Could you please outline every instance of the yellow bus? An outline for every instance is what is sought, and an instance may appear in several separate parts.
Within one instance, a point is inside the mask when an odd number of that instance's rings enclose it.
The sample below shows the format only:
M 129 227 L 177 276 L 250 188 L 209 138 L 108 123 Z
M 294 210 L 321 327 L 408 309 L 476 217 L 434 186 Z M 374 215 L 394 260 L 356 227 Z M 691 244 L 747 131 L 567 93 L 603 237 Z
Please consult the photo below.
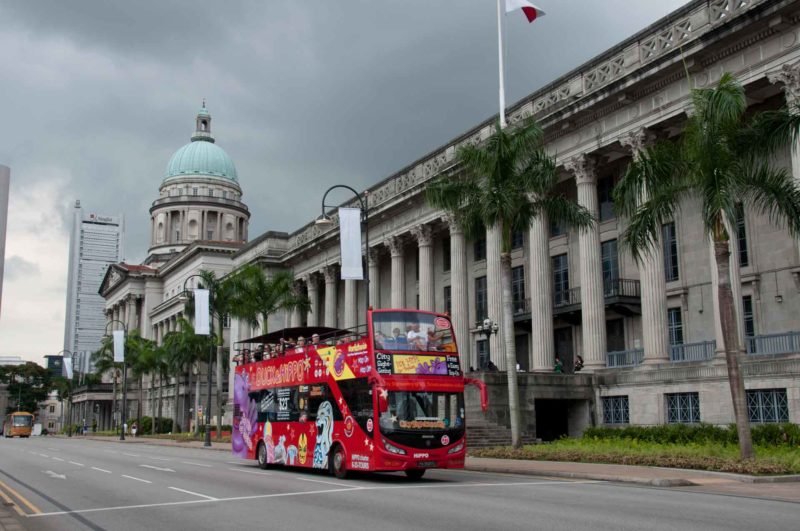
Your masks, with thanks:
M 34 416 L 31 413 L 19 411 L 7 415 L 3 427 L 3 434 L 6 438 L 15 436 L 28 438 L 31 435 Z

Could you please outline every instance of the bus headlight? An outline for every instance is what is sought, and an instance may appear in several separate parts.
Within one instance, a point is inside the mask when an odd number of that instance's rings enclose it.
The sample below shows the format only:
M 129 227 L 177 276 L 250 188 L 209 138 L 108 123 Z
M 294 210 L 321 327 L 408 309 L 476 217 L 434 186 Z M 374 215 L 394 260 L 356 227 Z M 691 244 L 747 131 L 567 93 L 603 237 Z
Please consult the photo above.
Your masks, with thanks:
M 451 454 L 459 452 L 464 449 L 464 445 L 463 441 L 452 448 L 448 450 L 448 454 Z
M 388 440 L 382 438 L 383 446 L 384 444 L 385 449 L 391 453 L 399 455 L 406 455 L 406 451 L 393 445 L 387 441 Z

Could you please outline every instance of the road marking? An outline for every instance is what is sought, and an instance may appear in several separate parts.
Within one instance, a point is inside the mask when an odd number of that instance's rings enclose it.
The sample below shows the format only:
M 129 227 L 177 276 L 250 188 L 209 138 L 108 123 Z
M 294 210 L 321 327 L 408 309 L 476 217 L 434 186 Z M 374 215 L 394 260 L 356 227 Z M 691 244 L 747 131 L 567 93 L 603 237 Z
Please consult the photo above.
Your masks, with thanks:
M 225 463 L 227 464 L 243 465 L 247 463 L 246 462 L 245 460 L 240 460 L 238 461 L 229 461 Z
M 90 467 L 94 470 L 95 470 L 106 473 L 111 473 L 111 471 L 103 469 L 96 467 Z
M 159 471 L 172 472 L 174 473 L 175 471 L 169 468 L 166 468 L 158 467 L 151 465 L 141 464 L 138 466 L 142 467 L 157 470 Z
M 42 453 L 38 454 L 42 457 L 47 458 L 49 458 L 49 456 L 45 454 L 40 454 Z
M 41 471 L 44 473 L 48 475 L 52 478 L 66 479 L 66 476 L 62 474 L 59 474 L 53 471 L 49 470 L 45 471 Z
M 270 473 L 257 471 L 242 469 L 244 468 L 228 468 L 228 470 L 232 470 L 237 472 L 253 474 L 259 475 L 263 475 L 268 476 L 273 474 Z
M 179 463 L 185 464 L 203 467 L 211 468 L 213 466 L 211 465 L 198 463 L 192 462 L 188 462 L 182 461 Z
M 140 455 L 139 454 L 135 454 L 127 453 L 123 452 L 122 455 L 136 457 L 140 457 Z
M 30 509 L 35 515 L 42 514 L 42 511 L 15 490 L 8 485 L 2 481 L 0 481 L 0 486 L 20 501 Z
M 157 457 L 147 456 L 154 460 L 164 461 L 168 461 L 171 459 L 165 458 Z
M 26 516 L 25 512 L 7 495 L 0 489 L 0 499 L 4 500 L 4 505 L 13 507 L 16 512 L 21 516 Z
M 46 447 L 47 450 L 54 451 L 59 451 L 58 449 L 50 447 Z
M 152 481 L 147 480 L 123 474 L 122 477 L 123 477 L 134 480 L 150 484 Z
M 72 461 L 69 461 L 69 463 L 77 466 L 84 466 L 84 464 Z
M 329 481 L 318 480 L 314 479 L 297 477 L 295 475 L 294 479 L 298 479 L 299 480 L 319 483 L 333 485 L 341 487 L 341 483 L 337 483 Z M 356 486 L 347 486 L 350 488 L 354 488 L 359 489 L 364 487 Z
M 500 483 L 460 484 L 447 484 L 443 485 L 439 483 L 429 485 L 423 484 L 413 484 L 394 486 L 369 486 L 356 489 L 350 487 L 312 491 L 303 491 L 214 499 L 191 500 L 176 502 L 168 502 L 122 506 L 104 507 L 42 513 L 28 516 L 29 518 L 100 512 L 148 508 L 210 503 L 215 502 L 225 502 L 301 496 L 332 493 L 351 492 L 358 490 L 414 489 L 415 488 L 449 488 L 505 486 L 529 486 L 571 484 L 596 484 L 607 483 L 606 481 L 592 480 L 565 480 L 563 481 L 553 481 Z
M 65 460 L 63 459 L 58 457 L 54 457 L 51 459 L 63 462 Z
M 203 498 L 204 498 L 210 501 L 217 501 L 220 499 L 198 493 L 170 486 L 169 489 L 182 492 L 185 493 Z

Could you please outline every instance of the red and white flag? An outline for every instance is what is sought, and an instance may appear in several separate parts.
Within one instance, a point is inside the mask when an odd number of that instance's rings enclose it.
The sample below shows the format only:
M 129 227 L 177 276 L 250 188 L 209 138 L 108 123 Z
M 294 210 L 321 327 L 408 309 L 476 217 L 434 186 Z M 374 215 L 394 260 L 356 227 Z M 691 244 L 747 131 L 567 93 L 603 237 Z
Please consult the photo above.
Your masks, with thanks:
M 506 12 L 507 14 L 517 10 L 521 9 L 530 23 L 539 18 L 545 15 L 545 12 L 527 0 L 505 0 Z

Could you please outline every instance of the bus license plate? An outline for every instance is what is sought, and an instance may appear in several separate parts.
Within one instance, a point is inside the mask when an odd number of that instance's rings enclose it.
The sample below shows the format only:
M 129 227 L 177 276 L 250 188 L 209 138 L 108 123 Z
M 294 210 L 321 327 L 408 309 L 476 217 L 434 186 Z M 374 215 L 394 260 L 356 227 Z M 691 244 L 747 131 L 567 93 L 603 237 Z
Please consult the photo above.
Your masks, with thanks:
M 436 466 L 436 462 L 434 461 L 417 461 L 417 466 L 421 468 L 434 467 Z

